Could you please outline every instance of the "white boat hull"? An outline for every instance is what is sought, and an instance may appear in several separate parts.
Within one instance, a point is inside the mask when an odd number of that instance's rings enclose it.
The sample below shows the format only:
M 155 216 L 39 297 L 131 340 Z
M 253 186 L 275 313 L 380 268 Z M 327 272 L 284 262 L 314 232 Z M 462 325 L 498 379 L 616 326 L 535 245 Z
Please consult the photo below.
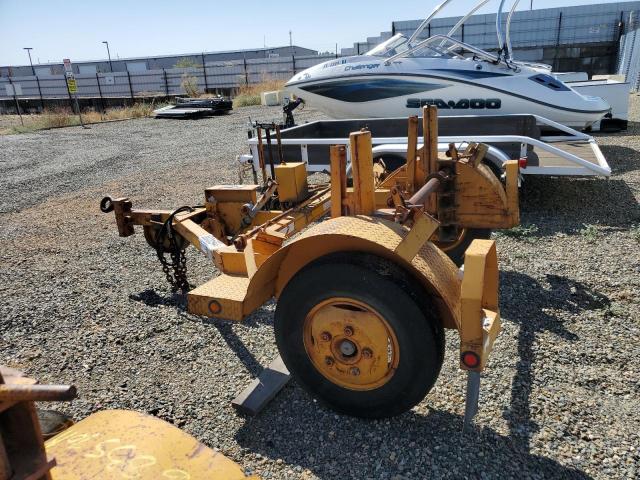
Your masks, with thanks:
M 420 114 L 423 106 L 429 104 L 437 105 L 439 116 L 464 115 L 529 114 L 538 115 L 574 128 L 585 128 L 598 121 L 610 110 L 609 105 L 600 98 L 583 96 L 555 79 L 547 81 L 534 81 L 530 77 L 550 78 L 533 69 L 523 68 L 516 74 L 505 69 L 483 65 L 481 70 L 472 60 L 407 59 L 388 65 L 362 56 L 329 62 L 313 67 L 297 75 L 287 83 L 286 90 L 335 119 L 397 117 Z M 354 70 L 363 74 L 353 74 Z

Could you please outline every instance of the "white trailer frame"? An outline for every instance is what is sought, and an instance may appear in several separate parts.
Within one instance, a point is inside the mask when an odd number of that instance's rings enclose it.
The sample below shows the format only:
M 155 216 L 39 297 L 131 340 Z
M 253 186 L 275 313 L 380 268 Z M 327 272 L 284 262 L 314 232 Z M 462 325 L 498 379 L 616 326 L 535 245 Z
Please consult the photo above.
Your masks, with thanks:
M 538 124 L 559 130 L 561 134 L 542 136 L 538 139 L 520 135 L 467 135 L 439 136 L 439 151 L 446 151 L 449 143 L 520 143 L 520 158 L 527 159 L 527 146 L 541 150 L 563 161 L 562 165 L 544 165 L 544 159 L 540 159 L 539 165 L 522 168 L 520 173 L 528 175 L 577 176 L 611 176 L 611 169 L 595 140 L 592 136 L 537 115 L 532 115 Z M 349 137 L 344 138 L 311 138 L 281 139 L 282 145 L 298 145 L 301 150 L 301 157 L 310 172 L 329 171 L 329 163 L 309 165 L 307 151 L 309 145 L 345 145 L 347 150 L 347 161 L 350 162 Z M 374 157 L 386 154 L 407 154 L 407 137 L 372 137 Z M 561 148 L 563 142 L 569 142 L 573 145 L 584 145 L 589 147 L 598 163 L 588 160 Z M 238 156 L 237 160 L 241 165 L 251 164 L 255 172 L 257 163 L 252 160 L 258 158 L 258 138 L 254 137 L 247 140 L 252 154 Z M 489 146 L 488 159 L 498 165 L 511 158 L 496 146 Z M 419 147 L 425 140 L 420 136 L 418 139 Z M 477 116 L 459 116 L 458 118 L 477 118 Z M 267 138 L 263 137 L 263 145 Z

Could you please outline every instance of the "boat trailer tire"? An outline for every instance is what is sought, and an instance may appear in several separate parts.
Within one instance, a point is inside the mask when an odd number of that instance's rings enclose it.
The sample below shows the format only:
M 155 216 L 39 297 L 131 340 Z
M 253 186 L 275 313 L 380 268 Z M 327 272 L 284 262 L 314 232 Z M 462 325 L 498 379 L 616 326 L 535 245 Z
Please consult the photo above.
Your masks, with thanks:
M 468 229 L 461 229 L 460 235 L 458 239 L 451 243 L 446 243 L 434 242 L 458 267 L 462 266 L 464 262 L 464 254 L 474 239 L 490 239 L 492 230 L 490 229 L 466 228 Z
M 382 153 L 375 156 L 373 160 L 375 162 L 379 160 L 383 161 L 389 173 L 392 172 L 406 164 L 406 155 L 397 154 L 389 153 Z
M 379 418 L 401 414 L 420 402 L 434 385 L 442 365 L 444 353 L 444 334 L 435 309 L 429 302 L 427 293 L 396 264 L 378 256 L 353 252 L 343 252 L 323 257 L 307 265 L 292 278 L 280 295 L 275 314 L 275 333 L 277 346 L 286 366 L 303 388 L 335 410 L 358 417 Z

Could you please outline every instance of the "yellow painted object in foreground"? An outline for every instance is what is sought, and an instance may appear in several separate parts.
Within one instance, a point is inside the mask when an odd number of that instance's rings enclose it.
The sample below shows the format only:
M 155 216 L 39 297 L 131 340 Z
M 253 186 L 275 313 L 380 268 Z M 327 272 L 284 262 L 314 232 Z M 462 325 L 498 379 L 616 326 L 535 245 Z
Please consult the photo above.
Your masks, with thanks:
M 76 397 L 75 386 L 59 385 L 38 385 L 34 379 L 24 377 L 22 372 L 0 365 L 0 480 L 115 480 L 124 479 L 151 480 L 240 480 L 259 477 L 246 477 L 240 467 L 220 453 L 212 450 L 181 430 L 159 419 L 142 413 L 120 410 L 109 410 L 95 413 L 52 437 L 44 445 L 42 432 L 34 402 L 67 401 Z
M 105 410 L 91 415 L 45 443 L 47 455 L 56 459 L 57 465 L 51 471 L 52 480 L 123 479 L 176 480 L 241 480 L 247 478 L 240 467 L 220 453 L 214 451 L 179 429 L 157 418 L 137 412 L 120 410 Z

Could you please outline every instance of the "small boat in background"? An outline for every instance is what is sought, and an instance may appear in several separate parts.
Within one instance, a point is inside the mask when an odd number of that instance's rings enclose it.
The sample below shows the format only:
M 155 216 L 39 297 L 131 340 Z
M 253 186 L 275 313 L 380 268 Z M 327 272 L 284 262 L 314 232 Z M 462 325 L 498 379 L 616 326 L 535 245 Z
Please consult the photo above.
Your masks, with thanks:
M 220 96 L 212 98 L 176 98 L 176 104 L 164 107 L 154 110 L 154 114 L 155 118 L 197 118 L 222 114 L 231 111 L 233 107 L 231 99 Z

